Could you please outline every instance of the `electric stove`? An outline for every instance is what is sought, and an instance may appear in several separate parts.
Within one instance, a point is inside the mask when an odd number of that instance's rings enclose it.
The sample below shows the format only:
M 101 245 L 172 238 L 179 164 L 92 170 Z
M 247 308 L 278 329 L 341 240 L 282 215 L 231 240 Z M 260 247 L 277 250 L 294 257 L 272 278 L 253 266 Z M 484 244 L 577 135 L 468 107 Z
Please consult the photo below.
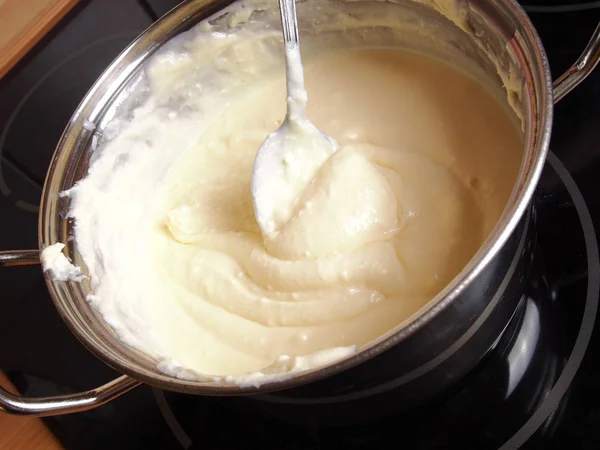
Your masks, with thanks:
M 375 448 L 462 449 L 469 446 L 479 449 L 600 449 L 600 368 L 595 360 L 600 350 L 600 327 L 595 328 L 600 284 L 600 265 L 595 227 L 600 221 L 600 68 L 556 106 L 550 153 L 533 202 L 537 235 L 532 277 L 516 313 L 494 349 L 464 380 L 427 404 L 408 410 L 392 403 L 367 411 L 352 407 L 352 396 L 378 395 L 385 403 L 387 386 L 321 398 L 288 397 L 285 393 L 235 398 L 197 397 L 158 390 L 143 386 L 102 407 L 83 413 L 43 419 L 66 449 L 253 449 L 366 449 Z M 75 107 L 105 67 L 134 37 L 178 2 L 174 0 L 96 0 L 80 3 L 44 40 L 0 82 L 0 250 L 37 248 L 37 214 L 43 181 L 54 148 Z M 0 367 L 25 396 L 50 396 L 90 389 L 119 375 L 93 356 L 72 336 L 54 310 L 39 267 L 10 268 L 0 272 L 2 327 L 0 331 Z M 579 55 L 600 19 L 600 1 L 522 0 L 546 47 L 554 78 L 561 74 Z M 347 405 L 347 415 L 337 421 L 324 420 L 330 407 L 341 402 Z M 304 415 L 302 405 L 309 401 L 319 404 L 320 415 Z

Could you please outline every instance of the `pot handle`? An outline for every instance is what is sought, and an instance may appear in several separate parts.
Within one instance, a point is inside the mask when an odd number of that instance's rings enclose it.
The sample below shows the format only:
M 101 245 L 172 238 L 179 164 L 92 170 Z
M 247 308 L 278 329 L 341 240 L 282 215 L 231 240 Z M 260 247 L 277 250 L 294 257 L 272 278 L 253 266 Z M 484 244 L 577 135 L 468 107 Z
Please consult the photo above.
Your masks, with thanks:
M 588 44 L 579 58 L 568 70 L 553 83 L 554 99 L 554 104 L 559 101 L 584 80 L 600 61 L 600 22 L 596 28 Z
M 124 375 L 114 380 L 94 389 L 78 393 L 53 397 L 27 398 L 10 393 L 0 386 L 0 411 L 11 414 L 35 416 L 49 416 L 86 411 L 105 404 L 140 385 L 140 382 L 130 377 Z M 24 251 L 6 251 L 0 252 L 0 268 L 12 266 L 20 266 L 40 264 L 39 250 L 26 250 Z

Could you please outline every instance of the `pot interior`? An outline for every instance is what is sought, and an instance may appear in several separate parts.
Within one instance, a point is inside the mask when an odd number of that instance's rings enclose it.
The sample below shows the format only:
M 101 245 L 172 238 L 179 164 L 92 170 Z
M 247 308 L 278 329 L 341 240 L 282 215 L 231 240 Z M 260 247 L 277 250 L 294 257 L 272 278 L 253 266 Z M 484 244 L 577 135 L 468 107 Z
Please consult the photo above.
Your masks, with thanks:
M 282 389 L 330 375 L 374 356 L 392 340 L 396 342 L 427 323 L 427 313 L 434 314 L 432 307 L 457 296 L 466 283 L 478 274 L 497 252 L 515 227 L 528 204 L 542 167 L 548 143 L 551 120 L 551 87 L 546 59 L 534 29 L 519 6 L 514 1 L 494 2 L 474 1 L 461 3 L 461 9 L 444 11 L 454 22 L 431 7 L 427 1 L 397 0 L 387 3 L 374 0 L 367 33 L 369 45 L 407 48 L 428 54 L 468 68 L 472 75 L 485 82 L 522 128 L 524 146 L 522 163 L 512 195 L 501 218 L 484 245 L 452 283 L 423 308 L 409 323 L 402 324 L 350 358 L 321 369 L 300 374 L 285 380 L 261 385 L 260 391 Z M 230 26 L 225 8 L 231 2 L 198 0 L 183 3 L 143 33 L 115 60 L 97 81 L 74 113 L 58 145 L 48 173 L 41 205 L 39 232 L 40 248 L 59 242 L 66 243 L 66 254 L 86 272 L 85 266 L 72 239 L 73 223 L 68 217 L 69 200 L 59 195 L 85 176 L 90 163 L 116 131 L 112 127 L 116 119 L 127 117 L 143 102 L 148 91 L 144 75 L 148 59 L 171 39 L 185 32 L 207 17 L 218 26 Z M 121 343 L 113 331 L 85 299 L 90 290 L 89 282 L 58 282 L 47 279 L 47 284 L 58 311 L 74 333 L 93 353 L 118 370 L 158 387 L 192 393 L 213 394 L 237 394 L 256 392 L 257 388 L 220 383 L 182 380 L 162 374 L 156 368 L 156 362 L 140 352 Z M 310 0 L 298 5 L 303 47 L 335 45 L 327 37 L 329 32 L 335 31 L 335 24 L 318 27 L 302 18 L 302 9 L 317 0 Z M 402 33 L 389 33 L 400 23 Z M 365 45 L 350 39 L 348 45 Z M 276 2 L 271 2 L 265 7 L 276 8 Z

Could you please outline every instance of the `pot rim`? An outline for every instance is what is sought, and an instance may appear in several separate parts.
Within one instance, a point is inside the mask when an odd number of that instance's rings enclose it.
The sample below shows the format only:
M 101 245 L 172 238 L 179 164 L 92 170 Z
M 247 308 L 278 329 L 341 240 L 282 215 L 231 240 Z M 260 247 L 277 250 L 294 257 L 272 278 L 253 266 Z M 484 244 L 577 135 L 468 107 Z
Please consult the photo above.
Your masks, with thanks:
M 347 358 L 321 368 L 292 375 L 280 380 L 266 382 L 258 386 L 245 386 L 186 380 L 148 370 L 113 354 L 110 347 L 93 336 L 81 326 L 87 322 L 84 315 L 63 296 L 64 292 L 59 283 L 46 278 L 46 283 L 56 309 L 71 331 L 92 353 L 117 370 L 145 383 L 159 388 L 187 393 L 210 395 L 235 395 L 280 390 L 319 380 L 355 366 L 374 357 L 407 338 L 423 327 L 449 306 L 491 262 L 515 229 L 530 202 L 542 171 L 549 145 L 553 113 L 553 96 L 551 75 L 545 51 L 536 30 L 527 15 L 516 0 L 503 0 L 498 6 L 513 21 L 517 23 L 530 46 L 533 58 L 523 60 L 533 77 L 538 76 L 538 91 L 532 83 L 532 108 L 527 126 L 521 167 L 510 198 L 494 229 L 469 262 L 449 284 L 411 318 Z M 38 238 L 40 249 L 56 243 L 56 231 L 58 194 L 51 189 L 58 185 L 64 173 L 56 170 L 62 162 L 68 170 L 71 156 L 77 145 L 86 145 L 89 135 L 85 136 L 84 120 L 101 116 L 113 97 L 150 55 L 172 37 L 188 29 L 202 19 L 230 4 L 232 0 L 218 0 L 210 4 L 203 0 L 189 0 L 182 3 L 143 32 L 113 61 L 93 85 L 75 111 L 56 148 L 45 181 L 40 206 Z M 125 61 L 133 55 L 133 59 L 123 72 Z M 99 103 L 95 97 L 100 93 L 101 97 Z M 514 37 L 507 39 L 507 44 L 511 43 Z

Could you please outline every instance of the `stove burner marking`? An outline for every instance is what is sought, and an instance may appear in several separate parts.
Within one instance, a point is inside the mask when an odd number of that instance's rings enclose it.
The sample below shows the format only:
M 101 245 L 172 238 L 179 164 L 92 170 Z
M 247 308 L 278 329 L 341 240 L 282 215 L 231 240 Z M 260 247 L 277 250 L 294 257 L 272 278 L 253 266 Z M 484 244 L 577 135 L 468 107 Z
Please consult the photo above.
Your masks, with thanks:
M 590 341 L 597 314 L 600 288 L 600 259 L 596 234 L 590 213 L 584 198 L 576 183 L 567 169 L 553 152 L 548 152 L 547 161 L 564 183 L 572 199 L 580 220 L 585 240 L 588 269 L 588 282 L 585 306 L 581 326 L 572 351 L 562 372 L 554 386 L 540 406 L 529 419 L 499 450 L 511 450 L 520 448 L 537 430 L 556 409 L 573 380 L 581 364 Z
M 152 390 L 161 413 L 168 426 L 184 449 L 189 449 L 193 443 L 192 441 L 176 418 L 162 390 L 153 387 Z

